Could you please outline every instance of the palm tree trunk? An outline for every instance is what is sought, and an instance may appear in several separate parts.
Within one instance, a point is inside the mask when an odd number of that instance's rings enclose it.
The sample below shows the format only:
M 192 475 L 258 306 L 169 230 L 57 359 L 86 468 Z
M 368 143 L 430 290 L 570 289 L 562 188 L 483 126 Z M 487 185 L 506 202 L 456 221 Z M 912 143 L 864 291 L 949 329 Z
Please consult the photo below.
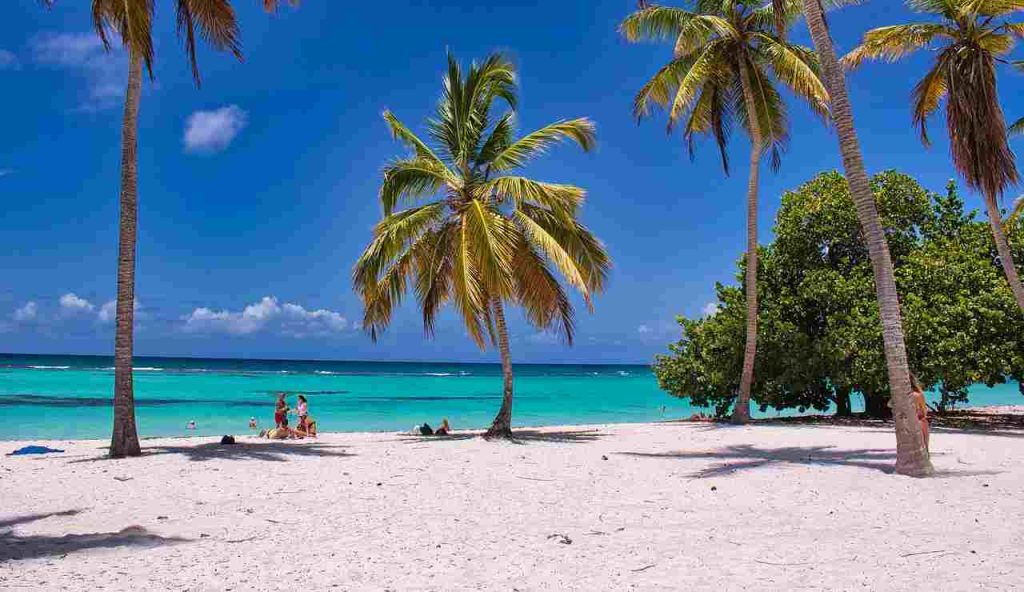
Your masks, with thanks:
M 499 411 L 485 435 L 485 438 L 512 438 L 511 425 L 513 394 L 513 375 L 507 327 L 504 315 L 502 303 L 497 299 L 493 302 L 493 307 L 503 374 L 503 400 Z
M 1014 262 L 1011 250 L 1002 225 L 1002 216 L 997 205 L 995 196 L 986 196 L 987 211 L 996 247 L 1003 270 L 1019 308 L 1024 312 L 1024 290 Z
M 132 367 L 137 214 L 137 121 L 141 90 L 142 67 L 141 60 L 135 52 L 131 52 L 122 131 L 122 159 L 120 201 L 119 246 L 117 273 L 117 291 L 115 347 L 114 423 L 109 454 L 115 458 L 140 455 L 141 451 L 137 432 L 134 408 Z
M 741 58 L 739 65 L 744 99 L 750 127 L 751 151 L 747 195 L 747 249 L 745 279 L 746 313 L 746 336 L 739 394 L 734 406 L 732 421 L 736 423 L 747 423 L 750 419 L 750 401 L 757 347 L 758 307 L 757 279 L 758 263 L 758 233 L 757 224 L 759 177 L 759 170 L 763 146 L 757 112 L 757 107 L 750 81 L 750 74 L 747 62 Z
M 881 321 L 895 423 L 897 446 L 896 472 L 913 476 L 927 476 L 934 472 L 916 414 L 911 396 L 911 386 L 898 297 L 890 254 L 862 158 L 846 87 L 844 72 L 838 63 L 820 0 L 803 0 L 805 16 L 826 78 L 825 82 L 831 98 L 831 112 L 838 134 L 845 172 L 871 258 Z

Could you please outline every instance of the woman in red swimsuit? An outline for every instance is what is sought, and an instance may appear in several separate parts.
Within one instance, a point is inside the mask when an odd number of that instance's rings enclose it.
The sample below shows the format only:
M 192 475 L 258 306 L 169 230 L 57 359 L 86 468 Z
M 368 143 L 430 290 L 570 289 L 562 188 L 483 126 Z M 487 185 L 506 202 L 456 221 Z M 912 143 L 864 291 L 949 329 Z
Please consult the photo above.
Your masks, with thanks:
M 278 393 L 278 397 L 275 409 L 274 420 L 275 418 L 275 424 L 277 428 L 286 428 L 288 423 L 287 420 L 287 414 L 289 409 L 285 400 L 285 393 Z

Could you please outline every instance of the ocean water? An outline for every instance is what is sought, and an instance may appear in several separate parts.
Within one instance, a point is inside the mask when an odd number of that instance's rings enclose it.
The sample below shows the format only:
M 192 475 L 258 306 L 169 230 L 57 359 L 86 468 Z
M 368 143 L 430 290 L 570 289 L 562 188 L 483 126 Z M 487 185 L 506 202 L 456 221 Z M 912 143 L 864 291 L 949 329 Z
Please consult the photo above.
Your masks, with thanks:
M 297 361 L 137 357 L 134 362 L 136 410 L 141 437 L 160 436 L 246 434 L 250 417 L 256 417 L 261 428 L 272 424 L 275 392 L 286 392 L 293 407 L 296 394 L 305 394 L 321 431 L 403 431 L 425 421 L 435 425 L 447 416 L 455 429 L 487 427 L 501 403 L 502 378 L 499 364 Z M 112 419 L 113 362 L 110 357 L 0 354 L 0 440 L 108 438 Z M 689 416 L 698 409 L 661 391 L 650 367 L 638 365 L 556 365 L 516 364 L 514 424 L 520 426 L 645 422 Z M 1024 403 L 1016 384 L 972 388 L 972 405 Z M 196 421 L 197 430 L 185 429 L 189 421 Z

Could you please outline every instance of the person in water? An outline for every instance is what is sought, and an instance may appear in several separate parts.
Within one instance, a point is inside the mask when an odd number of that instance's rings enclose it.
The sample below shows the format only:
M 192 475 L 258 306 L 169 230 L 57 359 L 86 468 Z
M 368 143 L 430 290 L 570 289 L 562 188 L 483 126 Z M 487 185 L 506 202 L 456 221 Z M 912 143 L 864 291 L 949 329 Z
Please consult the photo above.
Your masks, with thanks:
M 197 429 L 197 425 L 195 421 L 194 420 L 190 420 L 187 424 L 186 428 L 189 430 L 193 430 Z
M 275 424 L 275 428 L 287 427 L 287 414 L 289 409 L 285 399 L 285 393 L 278 393 L 278 398 L 276 404 L 274 416 Z
M 300 394 L 297 397 L 297 407 L 296 411 L 297 419 L 297 423 L 296 430 L 301 431 L 306 431 L 306 422 L 308 418 L 308 402 L 304 395 Z
M 258 425 L 257 420 L 255 417 L 251 417 L 249 421 L 249 429 L 253 430 L 257 429 Z
M 928 415 L 928 409 L 922 388 L 916 376 L 911 373 L 911 396 L 913 400 L 926 450 L 929 450 L 930 430 Z

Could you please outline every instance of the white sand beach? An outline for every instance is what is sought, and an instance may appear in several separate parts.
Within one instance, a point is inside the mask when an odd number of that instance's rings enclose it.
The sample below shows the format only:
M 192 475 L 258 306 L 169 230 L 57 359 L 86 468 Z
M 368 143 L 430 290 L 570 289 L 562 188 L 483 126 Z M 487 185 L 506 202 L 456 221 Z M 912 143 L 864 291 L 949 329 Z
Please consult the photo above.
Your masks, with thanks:
M 144 457 L 119 461 L 102 460 L 104 441 L 42 442 L 66 450 L 65 454 L 0 458 L 0 589 L 9 590 L 744 590 L 1007 590 L 1024 587 L 1024 433 L 935 430 L 932 446 L 937 478 L 919 480 L 893 475 L 894 436 L 888 428 L 793 425 L 726 426 L 684 423 L 611 425 L 523 430 L 519 444 L 458 436 L 444 440 L 385 434 L 326 434 L 315 441 L 273 442 L 242 438 L 237 446 L 223 448 L 212 438 L 146 440 Z M 5 452 L 20 443 L 3 442 Z

